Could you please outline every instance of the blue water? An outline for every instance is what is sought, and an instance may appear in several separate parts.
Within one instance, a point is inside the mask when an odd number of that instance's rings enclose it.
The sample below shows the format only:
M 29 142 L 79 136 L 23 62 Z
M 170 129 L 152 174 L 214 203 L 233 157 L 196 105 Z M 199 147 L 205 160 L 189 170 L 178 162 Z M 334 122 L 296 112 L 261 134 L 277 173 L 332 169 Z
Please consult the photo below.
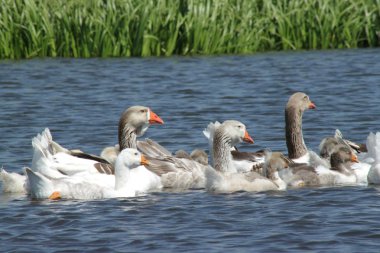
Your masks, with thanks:
M 271 53 L 242 56 L 111 59 L 38 59 L 19 61 L 0 61 L 0 165 L 10 171 L 22 171 L 22 166 L 30 166 L 32 154 L 31 139 L 48 126 L 55 140 L 67 148 L 79 148 L 87 152 L 97 154 L 106 146 L 116 144 L 118 118 L 123 110 L 131 105 L 147 105 L 164 120 L 166 124 L 151 126 L 144 136 L 154 139 L 173 152 L 180 148 L 190 151 L 196 148 L 208 149 L 207 141 L 202 135 L 202 131 L 210 121 L 236 119 L 244 122 L 255 141 L 254 145 L 242 144 L 239 149 L 249 151 L 264 148 L 286 152 L 284 137 L 284 107 L 290 95 L 296 91 L 306 92 L 317 106 L 317 110 L 311 110 L 304 113 L 303 128 L 306 145 L 316 152 L 321 138 L 333 134 L 338 127 L 348 139 L 364 143 L 370 131 L 380 131 L 380 49 Z M 166 191 L 135 198 L 88 201 L 34 201 L 23 195 L 0 193 L 0 252 L 31 252 L 179 252 L 379 252 L 380 245 L 380 186 L 359 187 L 307 188 L 282 192 L 255 193 L 211 194 L 201 190 L 180 192 Z

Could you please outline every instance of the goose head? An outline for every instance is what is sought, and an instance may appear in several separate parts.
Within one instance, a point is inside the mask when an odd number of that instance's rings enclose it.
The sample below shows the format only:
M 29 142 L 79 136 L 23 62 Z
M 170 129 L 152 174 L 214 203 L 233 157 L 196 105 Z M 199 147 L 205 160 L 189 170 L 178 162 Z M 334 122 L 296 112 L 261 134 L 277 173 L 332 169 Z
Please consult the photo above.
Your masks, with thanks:
M 281 152 L 266 152 L 265 157 L 265 165 L 264 163 L 265 170 L 264 170 L 267 177 L 273 180 L 272 175 L 282 169 L 289 168 L 289 166 L 294 163 L 289 159 L 284 156 Z
M 337 138 L 333 137 L 325 137 L 321 142 L 319 146 L 320 154 L 321 157 L 325 159 L 329 159 L 331 155 L 335 150 L 336 148 L 340 143 Z
M 143 154 L 142 154 L 136 149 L 131 148 L 127 148 L 123 150 L 122 150 L 118 156 L 116 162 L 120 167 L 132 169 L 137 167 L 141 165 L 149 165 L 148 161 Z
M 330 161 L 331 165 L 331 169 L 336 170 L 341 170 L 341 166 L 349 162 L 355 162 L 355 163 L 359 162 L 358 158 L 357 157 L 347 145 L 343 144 L 340 144 L 335 147 L 335 151 L 331 154 Z
M 207 153 L 204 150 L 196 149 L 191 152 L 190 157 L 197 162 L 204 165 L 208 165 L 208 157 Z
M 289 99 L 286 107 L 289 108 L 296 108 L 302 112 L 308 109 L 316 109 L 316 105 L 311 101 L 308 95 L 302 92 L 297 92 L 293 94 Z
M 123 112 L 120 118 L 119 125 L 119 131 L 120 131 L 126 128 L 126 127 L 131 128 L 135 131 L 136 135 L 139 136 L 143 135 L 150 125 L 155 124 L 162 124 L 164 123 L 162 119 L 148 107 L 140 106 L 132 106 Z
M 231 148 L 241 142 L 255 143 L 251 137 L 248 133 L 244 124 L 238 121 L 234 120 L 227 120 L 222 123 L 219 127 L 217 127 L 214 134 L 212 152 L 212 162 L 214 167 L 217 171 L 230 172 L 236 172 L 236 169 L 232 162 Z
M 252 138 L 248 133 L 244 124 L 238 121 L 234 120 L 225 120 L 221 126 L 224 133 L 225 137 L 229 138 L 231 146 L 231 147 L 236 145 L 242 142 L 245 142 L 253 144 L 254 142 Z
M 264 176 L 271 180 L 271 181 L 277 185 L 279 190 L 285 190 L 287 186 L 286 182 L 280 177 L 280 171 L 283 169 L 289 168 L 290 164 L 292 164 L 292 161 L 287 158 L 280 152 L 274 152 L 266 151 L 265 153 Z

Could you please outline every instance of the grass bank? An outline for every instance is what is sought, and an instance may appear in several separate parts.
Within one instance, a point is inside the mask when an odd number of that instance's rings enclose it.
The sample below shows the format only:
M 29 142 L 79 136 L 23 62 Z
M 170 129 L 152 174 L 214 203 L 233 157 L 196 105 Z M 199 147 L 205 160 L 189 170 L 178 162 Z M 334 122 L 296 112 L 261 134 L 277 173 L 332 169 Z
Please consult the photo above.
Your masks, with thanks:
M 380 0 L 186 0 L 21 0 L 2 0 L 0 7 L 0 59 L 9 58 L 14 59 L 46 56 L 57 57 L 161 56 L 200 54 L 204 55 L 237 53 L 241 54 L 271 50 L 316 49 L 368 47 L 380 46 Z

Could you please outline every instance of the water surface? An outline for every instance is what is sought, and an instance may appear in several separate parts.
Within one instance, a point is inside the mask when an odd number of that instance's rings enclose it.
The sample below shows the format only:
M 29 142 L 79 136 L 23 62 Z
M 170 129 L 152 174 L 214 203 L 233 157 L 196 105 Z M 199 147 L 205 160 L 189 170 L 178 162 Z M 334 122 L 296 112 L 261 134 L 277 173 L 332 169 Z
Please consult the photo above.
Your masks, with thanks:
M 207 149 L 207 142 L 201 133 L 210 121 L 236 119 L 244 122 L 255 141 L 254 145 L 242 144 L 239 149 L 250 151 L 266 148 L 287 152 L 284 137 L 284 107 L 290 95 L 296 91 L 306 92 L 317 106 L 317 110 L 306 111 L 303 124 L 305 142 L 310 149 L 317 151 L 320 140 L 339 128 L 348 139 L 364 143 L 369 132 L 380 130 L 380 66 L 378 49 L 356 50 L 279 53 L 270 53 L 247 56 L 94 59 L 39 59 L 20 61 L 0 61 L 0 96 L 2 107 L 0 113 L 0 165 L 10 171 L 21 171 L 23 166 L 30 166 L 32 154 L 31 139 L 46 127 L 50 128 L 54 139 L 67 148 L 79 148 L 87 152 L 98 154 L 106 146 L 115 144 L 117 140 L 117 122 L 122 111 L 131 105 L 148 105 L 165 121 L 164 125 L 152 125 L 145 136 L 154 139 L 172 151 L 183 149 L 190 151 L 195 148 Z M 33 201 L 23 195 L 0 194 L 0 245 L 3 252 L 78 252 L 89 251 L 136 252 L 140 251 L 165 252 L 189 251 L 216 252 L 226 251 L 243 252 L 259 251 L 264 252 L 378 252 L 380 244 L 379 199 L 379 188 L 375 186 L 358 187 L 308 188 L 283 192 L 255 193 L 211 194 L 203 191 L 165 192 L 150 194 L 138 198 L 86 201 Z

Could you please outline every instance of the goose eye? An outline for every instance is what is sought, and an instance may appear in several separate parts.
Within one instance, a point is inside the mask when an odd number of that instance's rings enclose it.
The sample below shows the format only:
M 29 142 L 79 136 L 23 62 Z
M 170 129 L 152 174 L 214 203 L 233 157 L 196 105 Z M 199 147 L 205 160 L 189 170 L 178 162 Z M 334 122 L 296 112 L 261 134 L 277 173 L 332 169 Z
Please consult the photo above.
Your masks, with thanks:
M 139 111 L 142 113 L 145 113 L 146 111 L 147 110 L 143 109 Z
M 308 97 L 306 96 L 305 95 L 303 99 L 305 100 L 308 100 Z
M 138 156 L 138 153 L 136 151 L 135 156 Z

